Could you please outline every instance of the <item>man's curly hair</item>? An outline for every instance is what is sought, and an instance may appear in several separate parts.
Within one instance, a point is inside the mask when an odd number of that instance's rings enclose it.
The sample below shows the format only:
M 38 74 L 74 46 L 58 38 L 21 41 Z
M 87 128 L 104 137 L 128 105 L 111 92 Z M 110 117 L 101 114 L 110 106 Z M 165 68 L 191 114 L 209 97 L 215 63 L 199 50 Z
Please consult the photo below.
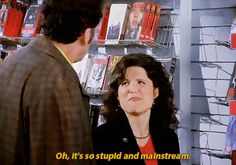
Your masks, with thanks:
M 103 0 L 45 0 L 45 1 L 42 7 L 42 16 L 43 14 L 42 22 L 43 34 L 45 35 L 54 41 L 66 44 L 74 42 L 79 36 L 81 36 L 87 28 L 95 28 L 99 22 L 102 16 L 102 12 Z

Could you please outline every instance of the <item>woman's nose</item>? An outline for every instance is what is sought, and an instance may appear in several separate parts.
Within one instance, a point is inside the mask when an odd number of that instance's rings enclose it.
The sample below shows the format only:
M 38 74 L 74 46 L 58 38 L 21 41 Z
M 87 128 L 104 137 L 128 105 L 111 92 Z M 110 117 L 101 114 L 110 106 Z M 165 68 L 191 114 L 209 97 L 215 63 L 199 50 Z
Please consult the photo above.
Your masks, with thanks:
M 134 91 L 136 93 L 138 91 L 137 84 L 133 83 L 130 83 L 129 86 L 129 92 L 133 93 Z

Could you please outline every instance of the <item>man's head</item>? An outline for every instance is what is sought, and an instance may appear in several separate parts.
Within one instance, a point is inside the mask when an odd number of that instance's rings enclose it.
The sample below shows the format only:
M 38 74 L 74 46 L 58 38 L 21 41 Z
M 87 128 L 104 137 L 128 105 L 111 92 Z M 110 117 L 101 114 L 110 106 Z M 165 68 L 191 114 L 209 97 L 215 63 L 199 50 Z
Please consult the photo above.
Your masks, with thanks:
M 102 8 L 103 0 L 45 0 L 42 10 L 43 18 L 43 22 L 42 26 L 44 34 L 51 39 L 59 43 L 67 44 L 72 43 L 78 39 L 82 35 L 85 33 L 86 29 L 92 29 L 92 34 L 95 28 L 99 22 L 102 15 Z M 90 43 L 93 37 L 93 34 L 90 36 Z

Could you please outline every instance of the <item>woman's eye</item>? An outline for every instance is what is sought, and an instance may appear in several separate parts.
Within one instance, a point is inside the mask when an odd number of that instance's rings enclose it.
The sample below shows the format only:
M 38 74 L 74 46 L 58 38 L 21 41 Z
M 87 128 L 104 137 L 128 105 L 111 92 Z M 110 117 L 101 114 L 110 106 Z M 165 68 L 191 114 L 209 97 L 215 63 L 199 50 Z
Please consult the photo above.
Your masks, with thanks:
M 121 84 L 121 86 L 125 86 L 129 84 L 128 83 L 127 81 L 123 81 Z
M 138 84 L 144 85 L 145 83 L 146 82 L 140 81 L 138 81 Z

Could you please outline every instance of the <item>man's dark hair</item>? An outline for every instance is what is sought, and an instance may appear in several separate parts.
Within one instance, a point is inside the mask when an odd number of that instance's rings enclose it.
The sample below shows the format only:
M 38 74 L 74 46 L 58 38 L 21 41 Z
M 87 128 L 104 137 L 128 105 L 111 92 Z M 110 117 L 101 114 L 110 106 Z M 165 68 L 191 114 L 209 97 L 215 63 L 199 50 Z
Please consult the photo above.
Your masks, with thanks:
M 43 18 L 42 21 L 43 34 L 45 35 L 54 41 L 66 44 L 74 42 L 79 36 L 84 33 L 87 28 L 95 28 L 99 22 L 102 16 L 102 12 L 103 0 L 45 0 L 42 9 Z

